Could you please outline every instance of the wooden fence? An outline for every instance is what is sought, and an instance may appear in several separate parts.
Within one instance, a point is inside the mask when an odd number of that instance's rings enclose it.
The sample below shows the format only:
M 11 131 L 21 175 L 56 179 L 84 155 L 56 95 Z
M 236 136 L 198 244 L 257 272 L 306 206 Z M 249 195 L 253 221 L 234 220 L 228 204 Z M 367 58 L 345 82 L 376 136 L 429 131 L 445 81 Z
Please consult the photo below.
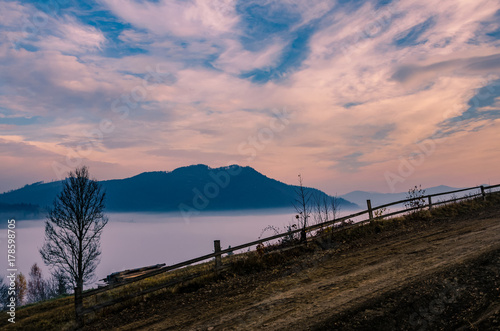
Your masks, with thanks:
M 373 207 L 370 200 L 367 200 L 367 209 L 356 213 L 325 222 L 309 226 L 305 228 L 306 232 L 310 232 L 322 228 L 344 222 L 353 218 L 367 214 L 368 218 L 350 225 L 347 227 L 361 226 L 378 218 L 394 216 L 409 212 L 426 208 L 431 209 L 436 206 L 447 203 L 453 203 L 461 200 L 474 198 L 481 196 L 485 199 L 487 194 L 491 193 L 493 189 L 500 188 L 500 184 L 491 186 L 481 186 L 422 196 L 411 199 L 397 201 Z M 221 250 L 220 241 L 215 239 L 214 244 L 214 248 L 215 252 L 172 265 L 159 268 L 129 280 L 86 291 L 81 295 L 85 298 L 99 294 L 155 276 L 161 274 L 210 259 L 215 259 L 215 271 L 220 271 L 228 267 L 222 265 L 221 258 L 223 254 L 227 254 L 236 251 L 295 234 L 304 230 L 302 229 L 296 229 L 257 240 L 247 243 Z M 82 315 L 98 311 L 104 308 L 124 301 L 130 299 L 141 296 L 194 279 L 201 276 L 206 275 L 206 273 L 200 272 L 172 280 L 162 284 L 137 291 L 87 308 L 84 308 L 81 312 Z M 374 212 L 378 210 L 385 211 L 387 207 L 409 203 L 416 200 L 421 200 L 428 202 L 411 208 L 406 208 L 386 214 L 376 213 L 377 217 L 374 216 Z M 442 201 L 432 201 L 435 197 L 470 191 L 476 191 L 465 196 Z

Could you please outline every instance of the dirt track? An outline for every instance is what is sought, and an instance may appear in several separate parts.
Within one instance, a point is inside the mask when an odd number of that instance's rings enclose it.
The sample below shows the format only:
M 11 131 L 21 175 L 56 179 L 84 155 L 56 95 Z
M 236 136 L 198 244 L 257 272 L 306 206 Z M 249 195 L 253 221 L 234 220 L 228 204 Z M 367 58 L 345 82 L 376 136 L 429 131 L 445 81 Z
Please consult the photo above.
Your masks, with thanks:
M 500 250 L 500 218 L 490 217 L 477 220 L 447 221 L 424 225 L 418 229 L 400 229 L 392 233 L 381 233 L 355 247 L 339 252 L 333 249 L 316 251 L 294 259 L 293 263 L 246 277 L 232 277 L 190 293 L 155 298 L 137 307 L 125 309 L 119 314 L 101 320 L 96 328 L 110 328 L 122 330 L 280 330 L 291 329 L 350 329 L 349 325 L 335 319 L 340 316 L 364 319 L 383 316 L 390 310 L 384 311 L 383 302 L 388 293 L 393 293 L 393 297 L 398 297 L 414 284 L 424 281 L 433 275 L 438 281 L 438 288 L 457 287 L 453 280 L 441 279 L 440 273 L 478 258 L 488 252 Z M 422 313 L 416 314 L 409 312 L 407 329 L 423 329 L 435 320 L 444 317 L 443 311 L 446 305 L 456 303 L 441 297 L 437 302 L 440 306 L 429 319 Z M 500 306 L 490 303 L 489 317 L 499 313 Z M 374 311 L 367 308 L 358 309 L 369 303 L 381 307 Z M 497 282 L 498 269 L 492 281 Z

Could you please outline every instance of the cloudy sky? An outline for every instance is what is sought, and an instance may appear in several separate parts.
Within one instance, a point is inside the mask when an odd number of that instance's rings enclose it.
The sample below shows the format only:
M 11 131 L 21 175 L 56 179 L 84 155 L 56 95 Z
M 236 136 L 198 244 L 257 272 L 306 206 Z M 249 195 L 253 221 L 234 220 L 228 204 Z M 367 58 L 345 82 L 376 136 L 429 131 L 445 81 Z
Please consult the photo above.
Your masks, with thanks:
M 293 185 L 301 172 L 305 183 L 335 195 L 358 189 L 386 192 L 405 191 L 415 184 L 465 186 L 500 183 L 500 3 L 495 0 L 408 0 L 338 1 L 268 0 L 99 0 L 93 1 L 55 0 L 47 1 L 0 1 L 0 193 L 40 180 L 49 181 L 63 177 L 69 169 L 86 163 L 97 179 L 125 178 L 145 171 L 172 170 L 181 166 L 201 163 L 216 167 L 232 164 L 248 165 L 269 176 Z

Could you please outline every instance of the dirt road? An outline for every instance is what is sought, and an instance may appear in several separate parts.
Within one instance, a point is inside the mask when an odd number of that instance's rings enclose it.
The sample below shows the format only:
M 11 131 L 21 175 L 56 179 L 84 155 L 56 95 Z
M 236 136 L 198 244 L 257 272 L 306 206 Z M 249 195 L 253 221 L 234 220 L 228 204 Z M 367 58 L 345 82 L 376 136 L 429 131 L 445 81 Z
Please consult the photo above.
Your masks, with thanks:
M 364 242 L 342 251 L 333 249 L 316 251 L 302 256 L 285 266 L 244 277 L 231 277 L 193 292 L 155 298 L 135 308 L 127 308 L 119 314 L 102 320 L 96 328 L 117 328 L 121 330 L 237 330 L 336 329 L 336 318 L 357 310 L 357 319 L 365 319 L 384 315 L 384 301 L 388 293 L 393 293 L 393 301 L 414 284 L 424 281 L 430 277 L 477 258 L 486 253 L 500 250 L 500 218 L 490 216 L 484 219 L 438 222 L 431 224 L 424 224 L 418 228 L 402 228 L 393 232 L 383 232 Z M 434 300 L 439 306 L 430 318 L 422 318 L 423 314 L 408 311 L 408 329 L 422 329 L 434 320 L 439 319 L 447 305 L 452 305 L 459 299 L 446 299 L 446 292 L 443 298 Z M 456 280 L 440 278 L 446 276 L 435 276 L 441 284 L 437 288 L 457 288 Z M 361 307 L 375 301 L 381 307 L 376 310 Z M 489 315 L 495 315 L 500 307 L 493 306 Z

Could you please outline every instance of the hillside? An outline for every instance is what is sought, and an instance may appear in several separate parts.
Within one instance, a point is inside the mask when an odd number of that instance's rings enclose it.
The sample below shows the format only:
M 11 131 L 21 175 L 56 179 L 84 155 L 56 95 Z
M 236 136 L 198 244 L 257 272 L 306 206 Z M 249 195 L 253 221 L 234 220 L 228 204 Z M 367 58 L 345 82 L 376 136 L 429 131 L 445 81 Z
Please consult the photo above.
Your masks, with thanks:
M 341 237 L 329 244 L 307 250 L 301 254 L 288 253 L 288 258 L 263 270 L 248 265 L 244 276 L 228 277 L 205 287 L 188 289 L 184 293 L 160 295 L 141 307 L 130 307 L 90 324 L 88 330 L 115 328 L 122 330 L 223 330 L 288 330 L 292 329 L 329 330 L 382 330 L 457 329 L 461 327 L 486 330 L 500 327 L 500 220 L 498 216 L 500 201 L 498 195 L 495 204 L 483 209 L 465 202 L 464 209 L 444 208 L 431 219 L 414 220 L 410 223 L 394 223 L 380 232 L 370 228 L 349 234 L 343 238 L 348 244 L 340 245 Z M 455 212 L 468 209 L 474 212 L 450 217 Z
M 377 221 L 370 224 L 316 237 L 296 248 L 262 254 L 253 252 L 224 259 L 230 268 L 221 274 L 185 283 L 152 296 L 130 301 L 88 317 L 84 330 L 322 330 L 483 330 L 499 329 L 500 323 L 500 194 L 489 195 L 486 202 L 477 199 L 433 209 L 418 216 Z M 72 328 L 72 298 L 68 297 L 20 309 L 16 328 L 23 329 L 42 325 L 47 329 Z M 182 270 L 188 276 L 194 266 Z M 0 320 L 0 328 L 8 323 Z
M 296 196 L 296 186 L 283 183 L 265 176 L 250 167 L 233 166 L 213 169 L 205 165 L 195 165 L 176 169 L 170 172 L 146 172 L 130 178 L 123 179 L 100 181 L 107 194 L 106 211 L 115 212 L 157 212 L 176 211 L 197 212 L 203 210 L 212 211 L 275 208 L 290 208 Z M 0 203 L 13 204 L 25 203 L 44 207 L 49 206 L 62 187 L 61 182 L 43 183 L 39 182 L 10 192 L 0 194 Z M 338 202 L 344 210 L 357 208 L 357 205 L 338 197 Z M 325 193 L 313 188 L 306 188 L 311 194 L 324 196 Z

